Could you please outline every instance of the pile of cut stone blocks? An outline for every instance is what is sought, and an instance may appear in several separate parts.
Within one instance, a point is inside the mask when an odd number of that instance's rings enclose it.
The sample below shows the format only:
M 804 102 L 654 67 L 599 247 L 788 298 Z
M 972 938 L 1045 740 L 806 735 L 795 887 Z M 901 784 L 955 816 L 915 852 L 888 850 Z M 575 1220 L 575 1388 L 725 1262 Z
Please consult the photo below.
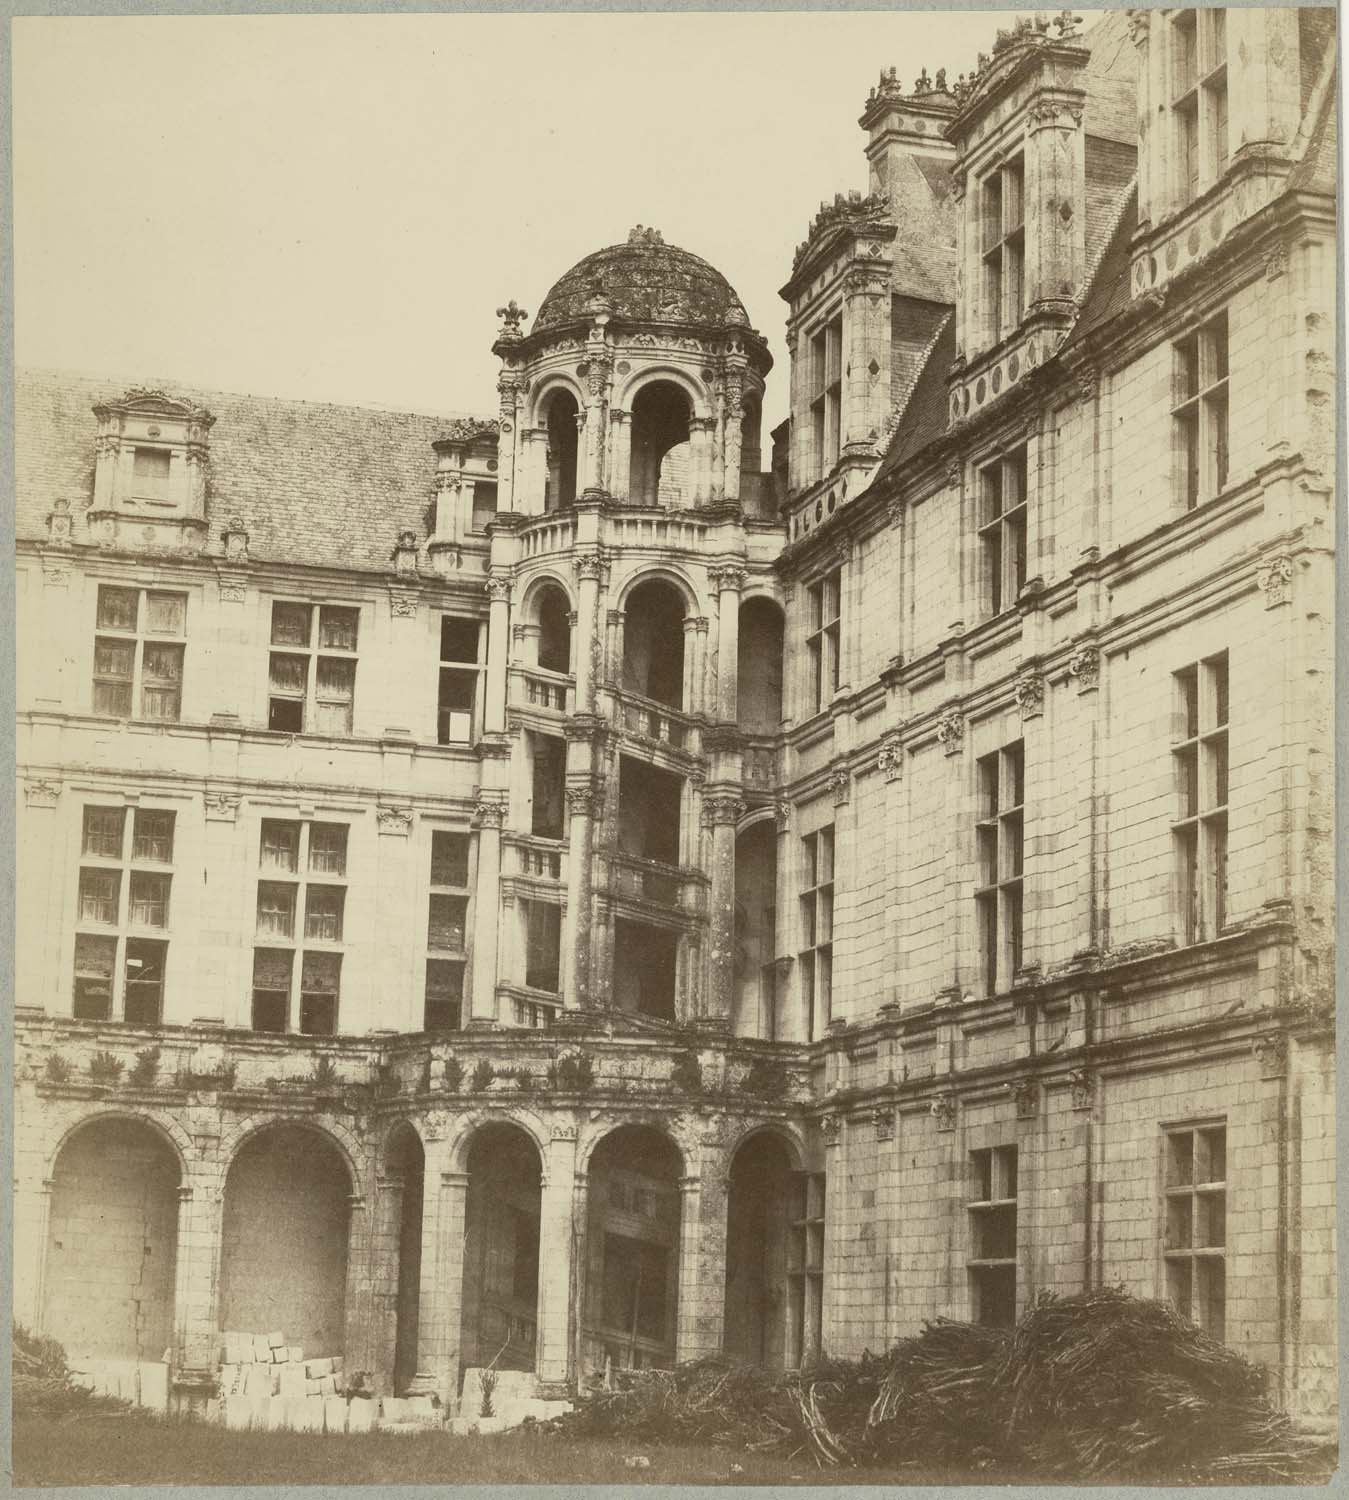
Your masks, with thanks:
M 542 1422 L 571 1411 L 573 1407 L 570 1401 L 544 1399 L 538 1395 L 538 1380 L 531 1371 L 497 1371 L 491 1398 L 492 1414 L 483 1416 L 483 1370 L 472 1366 L 464 1374 L 457 1413 L 448 1423 L 450 1431 L 455 1434 L 500 1432 L 517 1426 L 529 1419 Z
M 221 1415 L 226 1426 L 237 1429 L 254 1428 L 319 1432 L 368 1432 L 374 1424 L 374 1402 L 364 1397 L 347 1397 L 342 1356 L 305 1357 L 303 1347 L 288 1344 L 284 1333 L 255 1334 L 224 1333 L 220 1375 Z
M 169 1367 L 167 1362 L 73 1356 L 68 1359 L 72 1382 L 87 1387 L 97 1394 L 121 1399 L 162 1413 L 168 1411 Z

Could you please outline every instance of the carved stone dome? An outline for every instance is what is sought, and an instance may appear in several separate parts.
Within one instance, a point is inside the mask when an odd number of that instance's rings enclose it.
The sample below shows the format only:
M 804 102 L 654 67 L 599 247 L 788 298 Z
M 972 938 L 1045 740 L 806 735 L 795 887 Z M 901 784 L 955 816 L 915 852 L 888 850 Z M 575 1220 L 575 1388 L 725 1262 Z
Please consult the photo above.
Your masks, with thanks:
M 719 328 L 730 326 L 749 327 L 749 318 L 736 292 L 718 270 L 700 257 L 665 242 L 658 231 L 637 226 L 625 242 L 589 254 L 558 279 L 544 299 L 533 324 L 533 333 L 588 318 L 598 307 L 597 298 L 602 299 L 611 315 L 629 322 L 663 322 Z

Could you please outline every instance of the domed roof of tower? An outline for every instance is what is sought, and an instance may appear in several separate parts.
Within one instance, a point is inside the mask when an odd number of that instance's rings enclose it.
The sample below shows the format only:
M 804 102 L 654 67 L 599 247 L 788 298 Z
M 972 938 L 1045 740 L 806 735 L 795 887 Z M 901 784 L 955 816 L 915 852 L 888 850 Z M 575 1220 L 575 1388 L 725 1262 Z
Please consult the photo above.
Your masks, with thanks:
M 749 328 L 749 319 L 741 300 L 724 276 L 705 260 L 681 248 L 665 243 L 659 231 L 638 225 L 630 233 L 626 243 L 609 246 L 586 256 L 557 280 L 544 299 L 533 324 L 532 333 L 587 318 L 603 304 L 612 315 L 628 321 L 690 324 L 721 328 L 732 324 Z

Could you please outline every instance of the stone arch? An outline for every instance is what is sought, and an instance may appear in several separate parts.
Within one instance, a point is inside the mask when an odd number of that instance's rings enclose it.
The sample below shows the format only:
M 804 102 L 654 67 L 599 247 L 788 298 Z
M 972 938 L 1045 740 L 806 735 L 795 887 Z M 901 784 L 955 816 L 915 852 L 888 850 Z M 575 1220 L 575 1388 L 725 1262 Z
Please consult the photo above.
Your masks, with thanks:
M 105 1120 L 124 1120 L 146 1125 L 159 1134 L 174 1154 L 183 1185 L 187 1185 L 195 1168 L 200 1166 L 191 1136 L 173 1116 L 160 1111 L 140 1111 L 115 1106 L 96 1109 L 81 1115 L 65 1128 L 56 1141 L 47 1159 L 45 1177 L 50 1180 L 61 1152 L 67 1142 L 87 1125 Z
M 686 622 L 689 617 L 689 597 L 664 570 L 650 570 L 623 591 L 623 650 L 619 673 L 622 689 L 687 713 L 692 706 L 686 701 L 685 646 Z
M 761 1134 L 771 1134 L 783 1144 L 793 1161 L 793 1170 L 804 1170 L 808 1157 L 806 1142 L 803 1134 L 789 1122 L 780 1120 L 757 1121 L 747 1125 L 726 1145 L 722 1161 L 724 1174 L 728 1175 L 737 1152 L 754 1137 Z
M 578 492 L 581 448 L 578 421 L 586 412 L 585 395 L 567 378 L 555 373 L 544 380 L 542 390 L 536 394 L 534 405 L 535 419 L 533 425 L 547 433 L 548 460 L 543 510 L 550 512 L 574 503 Z
M 274 1126 L 291 1125 L 322 1137 L 339 1152 L 345 1164 L 351 1184 L 351 1196 L 362 1199 L 367 1195 L 366 1148 L 347 1127 L 338 1121 L 330 1119 L 316 1120 L 288 1115 L 263 1112 L 244 1117 L 221 1139 L 218 1158 L 222 1171 L 222 1193 L 224 1180 L 240 1151 L 253 1136 Z
M 523 583 L 517 608 L 518 618 L 523 622 L 537 624 L 539 596 L 550 586 L 558 588 L 566 599 L 570 609 L 576 609 L 575 592 L 561 570 L 550 566 L 545 566 L 530 573 Z
M 744 1132 L 727 1156 L 726 1193 L 726 1247 L 724 1313 L 724 1350 L 731 1359 L 775 1370 L 784 1369 L 794 1344 L 789 1326 L 793 1299 L 788 1296 L 790 1223 L 791 1186 L 802 1159 L 791 1136 L 762 1124 Z
M 571 396 L 579 410 L 585 410 L 586 394 L 580 381 L 569 371 L 555 369 L 539 376 L 530 393 L 530 399 L 526 417 L 522 425 L 532 426 L 547 425 L 542 422 L 545 406 L 560 389 Z
M 546 1157 L 533 1133 L 515 1119 L 491 1118 L 476 1123 L 459 1143 L 466 1180 L 459 1340 L 461 1368 L 535 1369 L 538 1350 L 538 1310 L 540 1298 L 542 1195 Z
M 535 641 L 527 660 L 545 670 L 568 674 L 572 672 L 572 617 L 576 607 L 572 591 L 555 573 L 550 570 L 531 577 L 521 600 L 519 621 L 534 631 Z
M 672 362 L 659 362 L 637 364 L 621 385 L 614 388 L 613 401 L 615 407 L 631 411 L 633 402 L 643 389 L 654 383 L 663 381 L 680 387 L 689 400 L 691 415 L 696 418 L 708 418 L 714 415 L 707 391 L 700 381 L 687 370 Z
M 221 1331 L 258 1334 L 281 1331 L 288 1346 L 300 1346 L 313 1358 L 345 1353 L 346 1294 L 354 1188 L 359 1180 L 347 1152 L 333 1133 L 305 1120 L 284 1117 L 259 1123 L 241 1135 L 224 1175 L 219 1283 Z
M 737 684 L 737 719 L 741 728 L 752 735 L 775 735 L 781 732 L 784 702 L 786 615 L 781 603 L 769 595 L 754 593 L 739 603 L 736 670 Z
M 488 1104 L 459 1119 L 447 1152 L 448 1170 L 457 1173 L 467 1172 L 468 1155 L 474 1134 L 486 1126 L 496 1124 L 513 1126 L 525 1133 L 532 1141 L 538 1152 L 542 1170 L 546 1173 L 550 1132 L 537 1112 L 515 1106 L 495 1106 Z
M 44 1256 L 43 1296 L 40 1318 L 42 1331 L 60 1341 L 71 1358 L 96 1357 L 161 1362 L 174 1338 L 179 1201 L 187 1179 L 178 1145 L 157 1123 L 129 1111 L 100 1111 L 86 1117 L 64 1135 L 50 1166 L 51 1199 Z
M 640 564 L 624 579 L 615 592 L 613 608 L 626 611 L 631 595 L 641 586 L 653 580 L 666 581 L 682 595 L 685 606 L 685 618 L 697 618 L 704 612 L 698 589 L 683 566 L 666 561 L 658 564 L 646 565 Z
M 593 1132 L 584 1154 L 587 1210 L 579 1269 L 581 1282 L 579 1363 L 583 1374 L 612 1367 L 668 1367 L 675 1362 L 683 1223 L 683 1186 L 689 1157 L 666 1122 L 654 1117 L 614 1121 Z
M 640 1128 L 654 1131 L 666 1137 L 680 1158 L 681 1175 L 688 1175 L 697 1164 L 697 1140 L 693 1132 L 682 1129 L 677 1121 L 653 1112 L 619 1116 L 606 1115 L 586 1123 L 578 1133 L 575 1169 L 578 1176 L 588 1172 L 594 1152 L 604 1139 L 623 1129 Z
M 683 383 L 659 376 L 643 383 L 633 394 L 630 409 L 629 435 L 628 498 L 632 504 L 645 507 L 681 508 L 694 503 L 698 482 L 695 472 L 693 438 L 698 417 L 695 404 Z

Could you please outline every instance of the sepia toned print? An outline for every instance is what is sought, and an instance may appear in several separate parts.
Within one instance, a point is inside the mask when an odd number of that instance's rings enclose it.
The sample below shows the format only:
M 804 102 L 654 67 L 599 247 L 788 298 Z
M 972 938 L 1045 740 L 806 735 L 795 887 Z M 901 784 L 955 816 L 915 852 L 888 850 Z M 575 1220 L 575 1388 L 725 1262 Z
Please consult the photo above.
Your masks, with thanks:
M 60 1346 L 76 1385 L 231 1436 L 408 1433 L 442 1444 L 603 1438 L 618 1466 L 565 1477 L 781 1482 L 827 1467 L 832 1479 L 1065 1479 L 1289 1479 L 1336 1417 L 1333 689 L 1337 143 L 1334 13 L 1330 9 L 1068 10 L 988 29 L 973 71 L 884 72 L 859 102 L 864 161 L 778 258 L 783 308 L 751 307 L 710 260 L 643 223 L 566 269 L 537 241 L 538 306 L 497 295 L 496 378 L 472 413 L 435 416 L 31 367 L 16 374 L 19 860 L 15 1102 L 15 1321 Z M 1133 1352 L 1086 1364 L 1032 1423 L 1034 1382 L 1088 1326 Z M 936 1415 L 923 1361 L 979 1368 L 979 1407 Z M 1012 1348 L 1029 1364 L 1001 1456 L 980 1446 L 978 1411 L 998 1412 Z M 80 1479 L 36 1425 L 25 1460 L 50 1483 Z M 660 1434 L 713 1453 L 718 1473 L 662 1463 Z M 220 1480 L 274 1479 L 259 1447 Z M 389 1450 L 370 1478 L 432 1478 Z M 1206 1437 L 1180 1416 L 1205 1370 Z M 665 1430 L 632 1415 L 648 1390 L 664 1391 Z M 200 1479 L 184 1435 L 182 1469 L 105 1477 Z M 822 112 L 816 130 L 845 137 L 853 121 Z M 769 348 L 785 309 L 786 370 Z

